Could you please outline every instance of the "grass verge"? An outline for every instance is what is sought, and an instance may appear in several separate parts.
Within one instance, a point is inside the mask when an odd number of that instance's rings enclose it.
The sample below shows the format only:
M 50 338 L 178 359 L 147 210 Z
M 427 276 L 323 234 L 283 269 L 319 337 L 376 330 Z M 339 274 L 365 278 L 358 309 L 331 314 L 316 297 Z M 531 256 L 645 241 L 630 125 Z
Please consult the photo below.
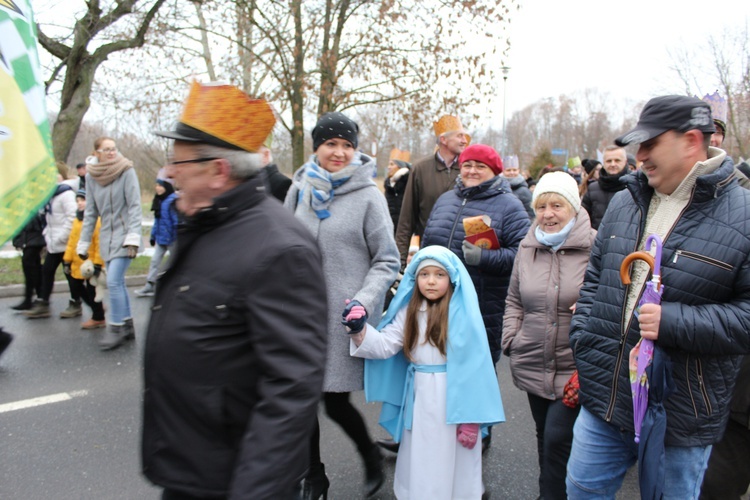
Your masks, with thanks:
M 4 286 L 16 284 L 24 284 L 25 281 L 22 269 L 21 260 L 21 256 L 12 258 L 0 259 L 0 286 Z M 148 273 L 150 262 L 150 257 L 140 256 L 134 259 L 127 271 L 126 275 L 144 275 Z M 58 269 L 55 278 L 56 281 L 61 281 L 65 279 L 61 265 Z

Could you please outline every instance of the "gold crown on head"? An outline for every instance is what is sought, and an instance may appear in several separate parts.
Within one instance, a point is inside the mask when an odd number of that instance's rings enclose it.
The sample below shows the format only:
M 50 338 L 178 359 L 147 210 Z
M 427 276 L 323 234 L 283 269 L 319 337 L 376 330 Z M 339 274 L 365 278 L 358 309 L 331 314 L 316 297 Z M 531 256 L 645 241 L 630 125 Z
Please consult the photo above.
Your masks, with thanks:
M 410 152 L 401 150 L 397 148 L 393 148 L 390 153 L 390 157 L 389 160 L 396 160 L 403 161 L 408 163 L 410 160 Z
M 264 99 L 251 99 L 236 86 L 215 83 L 202 85 L 195 80 L 191 87 L 180 122 L 236 147 L 251 152 L 256 152 L 269 136 L 275 123 L 275 116 L 269 104 Z
M 436 136 L 439 137 L 450 132 L 462 132 L 466 136 L 467 142 L 470 142 L 471 137 L 464 129 L 458 116 L 448 115 L 444 115 L 439 118 L 439 120 L 433 123 L 433 128 Z

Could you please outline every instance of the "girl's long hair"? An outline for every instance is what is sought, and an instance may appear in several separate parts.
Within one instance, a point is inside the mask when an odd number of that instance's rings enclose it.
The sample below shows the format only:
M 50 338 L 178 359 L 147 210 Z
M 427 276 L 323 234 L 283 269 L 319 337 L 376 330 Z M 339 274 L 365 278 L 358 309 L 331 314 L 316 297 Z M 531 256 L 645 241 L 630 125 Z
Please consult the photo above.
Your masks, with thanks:
M 446 357 L 446 347 L 448 339 L 449 306 L 453 291 L 453 285 L 451 284 L 443 297 L 433 302 L 423 296 L 415 279 L 412 296 L 407 306 L 406 322 L 405 326 L 403 347 L 406 358 L 410 361 L 414 362 L 411 352 L 415 348 L 419 338 L 418 314 L 420 307 L 423 302 L 427 303 L 426 341 L 436 347 L 442 355 Z

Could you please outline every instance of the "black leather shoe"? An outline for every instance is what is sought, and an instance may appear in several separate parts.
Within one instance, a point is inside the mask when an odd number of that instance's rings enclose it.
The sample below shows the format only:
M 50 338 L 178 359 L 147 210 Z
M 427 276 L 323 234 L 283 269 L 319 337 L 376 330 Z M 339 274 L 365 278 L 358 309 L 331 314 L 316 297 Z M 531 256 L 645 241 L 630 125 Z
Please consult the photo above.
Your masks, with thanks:
M 3 353 L 12 341 L 14 336 L 7 332 L 6 332 L 0 327 L 0 356 Z
M 401 444 L 396 442 L 391 439 L 379 439 L 375 442 L 379 447 L 387 451 L 394 453 L 398 453 L 400 445 Z
M 11 307 L 12 310 L 19 311 L 24 311 L 32 309 L 33 303 L 30 299 L 27 299 L 16 305 Z
M 327 500 L 327 494 L 330 483 L 325 473 L 324 465 L 322 464 L 311 466 L 302 484 L 302 500 L 317 500 L 323 497 L 323 500 Z
M 365 492 L 366 497 L 369 498 L 376 494 L 382 486 L 384 482 L 384 476 L 382 464 L 383 458 L 379 448 L 373 445 L 369 452 L 363 457 L 364 461 L 366 475 Z

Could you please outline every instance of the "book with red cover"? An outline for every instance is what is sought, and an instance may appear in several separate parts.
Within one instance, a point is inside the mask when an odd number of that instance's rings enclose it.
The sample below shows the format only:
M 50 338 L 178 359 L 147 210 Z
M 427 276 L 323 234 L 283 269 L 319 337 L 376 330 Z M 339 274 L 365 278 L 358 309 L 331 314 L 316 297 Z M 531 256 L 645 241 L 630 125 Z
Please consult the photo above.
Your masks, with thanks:
M 500 243 L 493 228 L 480 233 L 471 235 L 467 235 L 465 239 L 469 242 L 484 249 L 500 249 Z

